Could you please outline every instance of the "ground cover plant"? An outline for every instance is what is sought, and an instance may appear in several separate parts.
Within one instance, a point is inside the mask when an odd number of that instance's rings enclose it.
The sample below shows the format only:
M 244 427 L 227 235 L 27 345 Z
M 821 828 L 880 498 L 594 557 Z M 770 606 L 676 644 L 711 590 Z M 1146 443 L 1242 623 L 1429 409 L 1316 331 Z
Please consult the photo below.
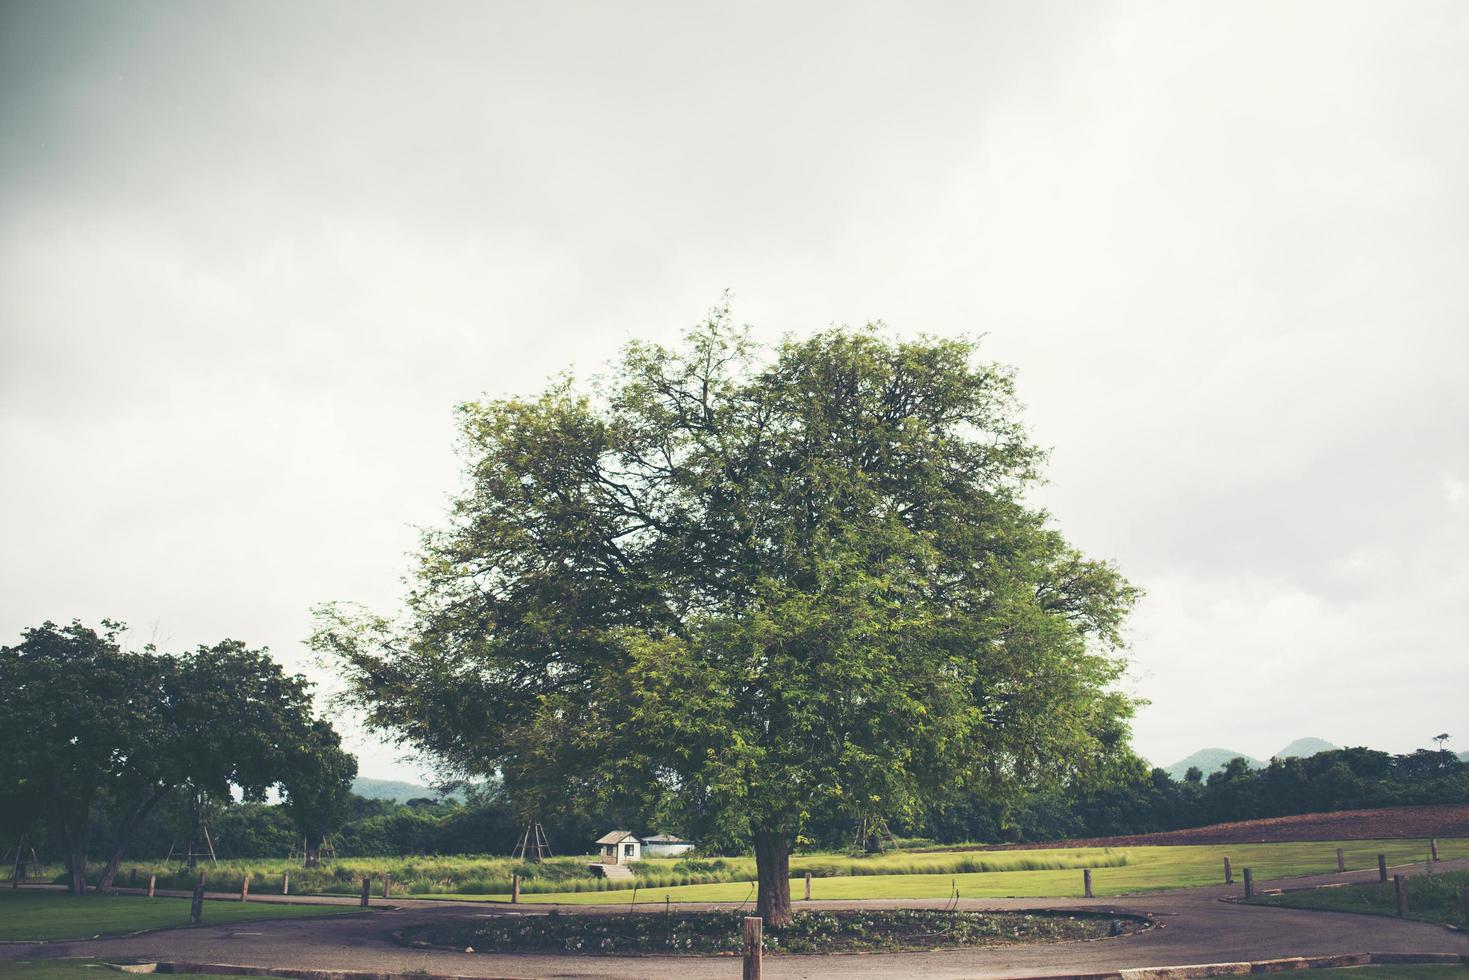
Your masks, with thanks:
M 815 911 L 797 914 L 787 926 L 767 926 L 763 933 L 763 949 L 773 953 L 851 952 L 885 950 L 911 950 L 1088 940 L 1145 928 L 1144 921 L 1078 913 L 981 913 L 938 910 Z M 425 926 L 405 931 L 404 941 L 481 951 L 561 951 L 586 954 L 675 953 L 702 955 L 739 952 L 743 942 L 743 914 L 737 911 L 666 914 L 560 915 L 509 917 Z
M 76 896 L 54 892 L 0 890 L 0 940 L 46 940 L 77 939 L 126 934 L 143 930 L 184 926 L 189 923 L 190 900 L 182 898 L 96 895 Z M 355 911 L 354 907 L 254 903 L 233 901 L 213 900 L 205 902 L 203 917 L 205 925 L 338 914 Z
M 1396 916 L 1396 898 L 1394 882 L 1356 884 L 1342 887 L 1296 891 L 1256 897 L 1254 904 L 1305 909 L 1352 912 L 1388 916 Z M 1469 886 L 1469 871 L 1409 876 L 1404 882 L 1408 898 L 1408 917 L 1425 921 L 1466 926 L 1465 911 L 1462 895 L 1464 889 Z

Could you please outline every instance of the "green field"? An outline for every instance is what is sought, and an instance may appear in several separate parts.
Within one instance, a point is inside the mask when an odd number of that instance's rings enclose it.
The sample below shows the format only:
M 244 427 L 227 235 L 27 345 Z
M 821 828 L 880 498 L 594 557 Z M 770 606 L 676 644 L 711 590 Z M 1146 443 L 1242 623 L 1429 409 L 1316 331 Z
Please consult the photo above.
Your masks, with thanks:
M 558 857 L 539 864 L 525 864 L 505 857 L 464 855 L 450 857 L 344 858 L 311 870 L 284 859 L 229 860 L 190 872 L 178 865 L 155 862 L 128 863 L 116 880 L 117 885 L 129 886 L 135 868 L 139 886 L 156 873 L 160 889 L 191 889 L 201 870 L 209 891 L 237 892 L 248 874 L 253 894 L 279 894 L 289 873 L 291 894 L 359 894 L 363 876 L 372 879 L 373 894 L 382 895 L 382 875 L 391 874 L 395 895 L 434 896 L 491 896 L 509 893 L 512 873 L 522 875 L 522 893 L 598 892 L 631 889 L 634 883 L 603 879 L 589 869 L 592 856 Z M 791 864 L 794 873 L 825 877 L 909 874 L 938 874 L 1101 867 L 1126 864 L 1125 852 L 1114 849 L 1041 849 L 1030 851 L 901 851 L 870 855 L 819 853 L 793 856 Z M 705 859 L 650 859 L 633 865 L 639 888 L 749 881 L 756 875 L 753 857 L 717 857 Z M 66 880 L 60 867 L 46 869 L 56 884 Z
M 1340 911 L 1389 916 L 1396 916 L 1396 896 L 1394 883 L 1372 882 L 1338 888 L 1320 889 L 1260 897 L 1254 900 L 1255 904 L 1306 909 Z M 1465 910 L 1462 896 L 1464 888 L 1469 887 L 1469 872 L 1453 872 L 1405 878 L 1409 918 L 1444 924 L 1465 925 Z
M 1233 863 L 1236 885 L 1241 885 L 1243 868 L 1250 867 L 1259 880 L 1335 872 L 1335 848 L 1343 846 L 1348 870 L 1375 868 L 1377 853 L 1386 854 L 1391 866 L 1423 861 L 1427 844 L 1414 840 L 1393 840 L 1146 847 L 984 852 L 983 857 L 1012 860 L 1009 871 L 997 860 L 993 871 L 952 873 L 881 873 L 888 869 L 876 864 L 877 873 L 835 876 L 813 882 L 813 900 L 948 898 L 956 886 L 961 897 L 1060 897 L 1083 895 L 1082 867 L 1092 866 L 1094 895 L 1109 896 L 1222 883 L 1222 859 L 1228 855 Z M 665 887 L 642 885 L 637 891 L 636 902 L 741 902 L 753 896 L 749 880 L 724 883 Z M 627 892 L 569 892 L 522 894 L 523 902 L 616 905 L 634 901 Z M 1469 839 L 1440 840 L 1440 855 L 1445 859 L 1469 856 Z M 1035 868 L 1027 864 L 1054 854 L 1067 856 L 1063 867 Z M 888 854 L 895 871 L 908 859 L 943 855 Z M 491 901 L 508 901 L 507 894 L 463 897 Z M 792 883 L 793 898 L 804 894 L 804 884 L 797 878 Z M 793 872 L 802 870 L 799 860 L 792 862 Z
M 814 875 L 814 898 L 946 898 L 956 885 L 964 897 L 1036 897 L 1081 895 L 1083 867 L 1093 869 L 1095 894 L 1110 895 L 1220 883 L 1223 857 L 1231 857 L 1239 880 L 1246 865 L 1263 879 L 1335 871 L 1335 847 L 1344 846 L 1349 869 L 1374 868 L 1377 853 L 1385 853 L 1395 866 L 1425 859 L 1427 841 L 1394 840 L 1273 844 L 934 851 L 903 850 L 875 855 L 816 853 L 794 855 L 790 864 L 798 893 L 804 873 Z M 593 875 L 589 856 L 561 857 L 530 866 L 505 857 L 463 855 L 449 857 L 343 858 L 311 870 L 283 858 L 228 861 L 201 868 L 210 891 L 236 892 L 248 874 L 253 894 L 280 894 L 285 873 L 290 875 L 290 893 L 358 895 L 363 877 L 370 877 L 373 895 L 382 895 L 383 874 L 392 875 L 394 897 L 447 898 L 508 902 L 512 874 L 522 874 L 522 898 L 528 902 L 619 904 L 631 901 L 635 884 L 637 901 L 743 901 L 756 874 L 753 858 L 653 859 L 633 865 L 635 881 L 609 881 Z M 159 888 L 189 889 L 197 876 L 173 864 L 137 862 L 140 885 L 157 872 Z M 1469 840 L 1440 840 L 1443 858 L 1469 856 Z M 128 864 L 116 884 L 128 885 L 133 864 Z
M 183 926 L 189 924 L 190 899 L 157 897 L 88 895 L 80 897 L 54 892 L 0 890 L 0 940 L 45 940 L 76 939 L 125 934 L 142 930 Z M 212 900 L 205 903 L 202 918 L 206 925 L 336 914 L 358 910 L 349 906 L 291 905 Z

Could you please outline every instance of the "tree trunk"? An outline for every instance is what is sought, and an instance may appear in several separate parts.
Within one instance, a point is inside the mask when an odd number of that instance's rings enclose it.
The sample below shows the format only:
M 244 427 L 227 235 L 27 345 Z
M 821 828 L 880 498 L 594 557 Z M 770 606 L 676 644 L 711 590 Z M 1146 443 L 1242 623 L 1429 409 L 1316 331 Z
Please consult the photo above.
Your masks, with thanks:
M 85 894 L 87 886 L 86 869 L 86 853 L 84 831 L 75 831 L 68 828 L 66 832 L 66 865 L 69 876 L 69 887 L 71 894 L 80 896 Z
M 167 789 L 159 789 L 143 803 L 134 808 L 123 821 L 119 829 L 117 841 L 95 890 L 100 893 L 109 890 L 124 858 L 131 839 L 137 827 L 165 794 Z
M 769 831 L 757 831 L 754 836 L 757 868 L 757 913 L 764 921 L 767 926 L 784 926 L 792 922 L 789 864 L 790 841 L 784 833 Z
M 310 843 L 311 838 L 306 837 L 304 847 L 304 867 L 309 868 L 319 867 L 320 863 L 320 847 L 319 843 Z

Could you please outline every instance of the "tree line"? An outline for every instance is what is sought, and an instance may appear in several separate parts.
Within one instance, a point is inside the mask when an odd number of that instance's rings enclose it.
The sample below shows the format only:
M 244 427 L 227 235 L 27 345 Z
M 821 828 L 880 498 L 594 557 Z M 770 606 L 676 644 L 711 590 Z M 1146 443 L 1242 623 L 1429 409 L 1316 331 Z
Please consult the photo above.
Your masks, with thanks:
M 893 820 L 890 827 L 899 837 L 928 839 L 938 844 L 980 842 L 1034 842 L 1153 833 L 1246 819 L 1375 807 L 1469 802 L 1469 766 L 1450 753 L 1425 749 L 1402 755 L 1352 747 L 1307 758 L 1274 759 L 1266 768 L 1252 769 L 1239 759 L 1207 777 L 1196 769 L 1180 780 L 1159 769 L 1148 770 L 1140 761 L 1105 785 L 1078 786 L 1032 794 L 999 813 L 984 795 L 959 793 L 935 800 L 921 816 Z M 509 853 L 523 829 L 519 806 L 494 782 L 458 788 L 454 795 L 396 801 L 350 796 L 347 817 L 331 836 L 338 855 L 356 857 Z M 237 803 L 211 814 L 210 826 L 221 858 L 281 857 L 299 843 L 299 829 L 288 807 L 279 804 Z M 615 825 L 694 836 L 697 816 L 670 824 L 666 813 L 627 811 L 614 813 L 558 808 L 543 815 L 547 833 L 557 854 L 584 854 L 594 839 Z M 133 847 L 136 855 L 161 858 L 187 821 L 161 806 L 138 830 Z M 854 847 L 854 821 L 834 811 L 812 816 L 802 846 L 840 850 Z M 748 853 L 749 840 L 700 839 L 701 849 L 710 854 Z
M 262 802 L 276 790 L 311 863 L 321 839 L 346 819 L 356 764 L 329 723 L 314 714 L 309 682 L 303 676 L 286 674 L 267 652 L 232 639 L 170 655 L 150 645 L 135 651 L 121 646 L 122 624 L 105 620 L 97 630 L 77 622 L 62 627 L 50 622 L 23 631 L 20 642 L 0 649 L 0 828 L 9 846 L 27 836 L 62 857 L 73 894 L 86 891 L 88 858 L 99 856 L 105 861 L 97 890 L 109 889 L 139 830 L 164 807 L 183 813 L 181 851 L 199 849 L 207 812 L 235 799 Z

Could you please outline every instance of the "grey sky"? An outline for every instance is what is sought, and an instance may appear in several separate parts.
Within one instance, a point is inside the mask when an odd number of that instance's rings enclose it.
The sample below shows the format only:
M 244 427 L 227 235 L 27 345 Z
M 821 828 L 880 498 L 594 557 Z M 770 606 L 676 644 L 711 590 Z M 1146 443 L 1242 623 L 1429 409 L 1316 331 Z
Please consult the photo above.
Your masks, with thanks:
M 671 4 L 3 2 L 0 12 L 0 638 L 46 619 L 117 617 L 172 648 L 237 636 L 304 667 L 310 604 L 339 597 L 393 609 L 416 526 L 436 521 L 457 481 L 451 409 L 459 399 L 531 391 L 565 366 L 590 375 L 629 338 L 675 339 L 728 289 L 760 337 L 879 318 L 899 332 L 985 333 L 989 356 L 1015 364 L 1036 439 L 1054 450 L 1043 501 L 1082 548 L 1115 559 L 1149 594 L 1133 622 L 1133 690 L 1153 701 L 1136 723 L 1138 749 L 1161 764 L 1208 744 L 1265 756 L 1301 734 L 1404 751 L 1445 730 L 1469 748 L 1469 385 L 1469 8 L 1461 3 Z M 367 775 L 413 775 L 391 750 L 357 739 Z

